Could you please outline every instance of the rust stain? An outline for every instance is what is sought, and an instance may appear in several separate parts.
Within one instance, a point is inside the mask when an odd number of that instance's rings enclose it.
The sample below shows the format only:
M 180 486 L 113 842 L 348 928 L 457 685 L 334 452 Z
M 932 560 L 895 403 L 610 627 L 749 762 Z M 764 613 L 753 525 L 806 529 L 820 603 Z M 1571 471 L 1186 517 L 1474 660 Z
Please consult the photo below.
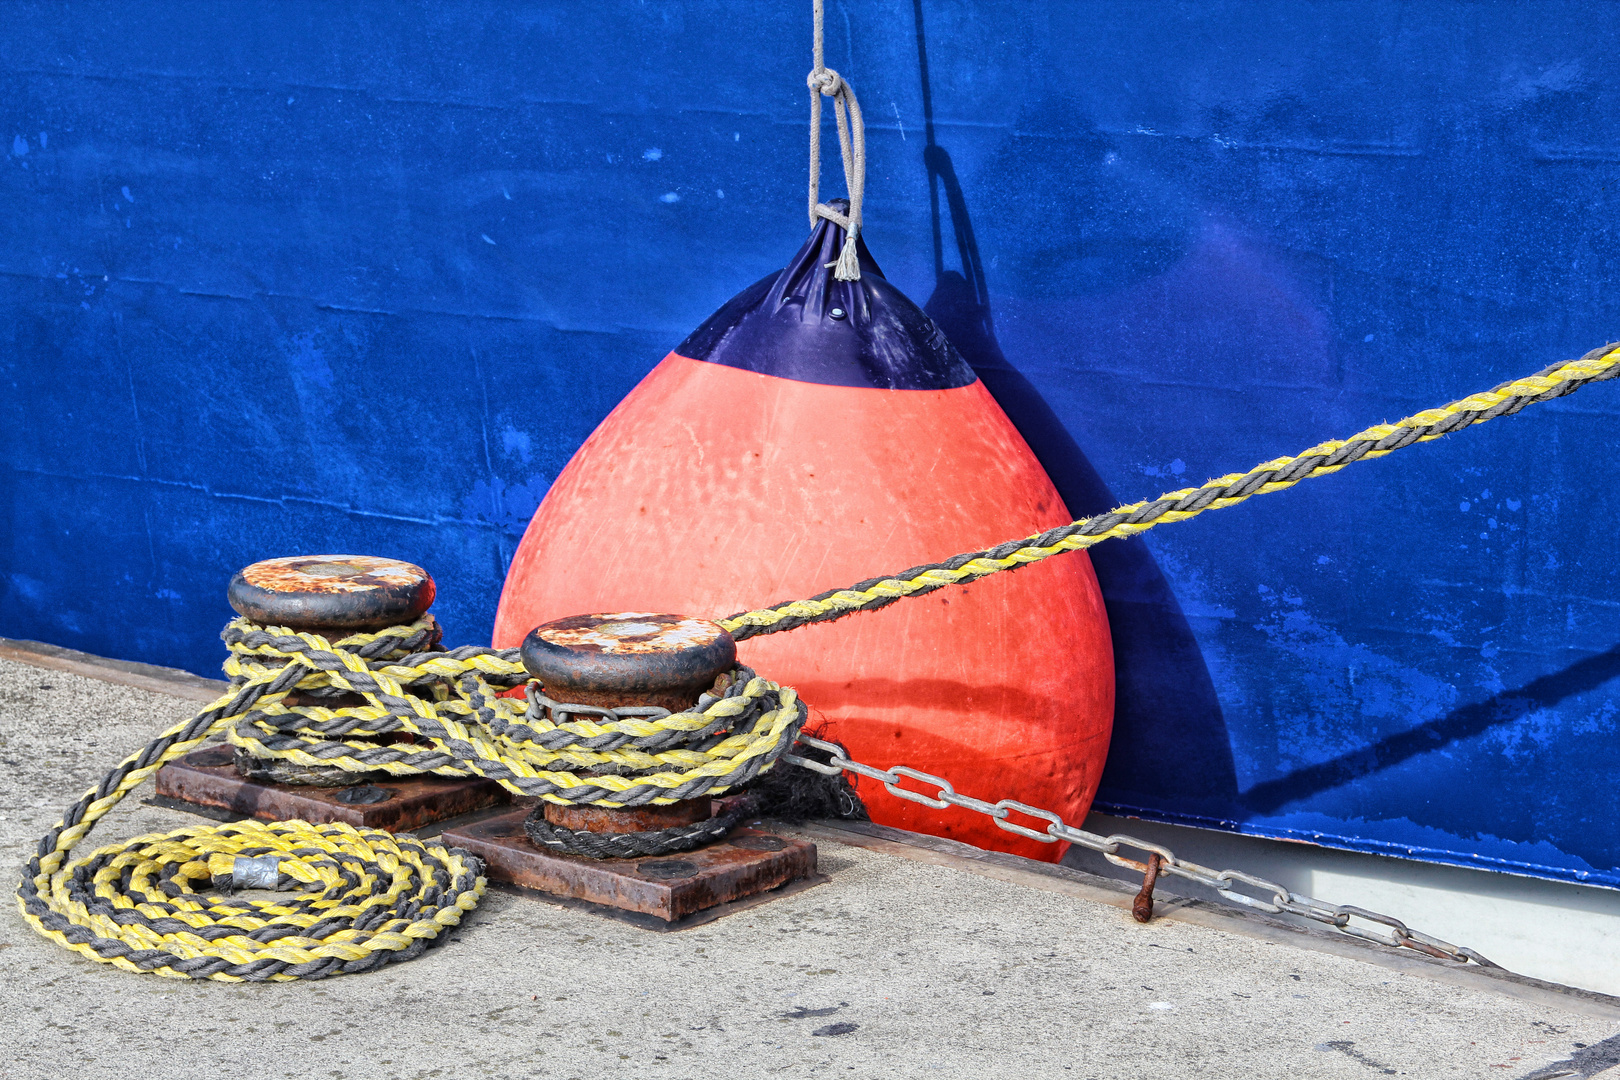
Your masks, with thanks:
M 338 555 L 278 557 L 253 564 L 242 571 L 242 577 L 248 584 L 270 592 L 310 594 L 346 594 L 385 588 L 411 587 L 427 580 L 427 573 L 419 567 L 401 561 L 368 556 Z
M 486 861 L 488 876 L 493 880 L 628 911 L 652 915 L 669 922 L 716 905 L 764 893 L 816 873 L 816 849 L 813 843 L 794 838 L 778 837 L 757 828 L 741 827 L 724 840 L 687 853 L 638 859 L 597 860 L 545 851 L 530 843 L 522 827 L 530 807 L 526 805 L 515 812 L 448 829 L 441 836 L 446 843 L 468 850 Z
M 590 805 L 564 805 L 544 803 L 545 820 L 555 826 L 572 830 L 600 833 L 625 833 L 662 830 L 709 819 L 712 815 L 713 800 L 707 795 L 666 805 L 628 808 L 609 808 Z
M 725 631 L 715 623 L 702 619 L 647 612 L 621 612 L 563 620 L 538 629 L 539 636 L 552 645 L 580 652 L 622 654 L 644 654 L 681 651 L 706 646 L 716 641 Z
M 341 797 L 346 788 L 297 787 L 244 779 L 232 764 L 233 752 L 229 746 L 214 746 L 193 752 L 159 770 L 156 780 L 156 795 L 160 805 L 185 804 L 268 821 L 295 818 L 315 823 L 338 822 L 396 832 L 414 830 L 432 823 L 510 801 L 509 794 L 494 781 L 481 778 L 456 779 L 427 776 L 377 781 L 376 786 L 392 793 L 389 798 L 372 803 L 345 803 Z

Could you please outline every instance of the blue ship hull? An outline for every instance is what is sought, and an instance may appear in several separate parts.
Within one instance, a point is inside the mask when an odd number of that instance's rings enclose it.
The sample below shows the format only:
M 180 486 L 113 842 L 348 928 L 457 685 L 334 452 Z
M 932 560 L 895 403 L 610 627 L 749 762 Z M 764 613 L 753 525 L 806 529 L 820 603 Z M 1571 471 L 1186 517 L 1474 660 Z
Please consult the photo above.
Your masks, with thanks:
M 0 504 L 0 634 L 213 674 L 229 573 L 268 555 L 348 550 L 404 558 L 432 569 L 450 642 L 487 641 L 505 565 L 547 486 L 598 421 L 672 347 L 733 293 L 777 267 L 802 239 L 808 4 L 671 5 L 14 6 L 0 31 Z M 1517 5 L 944 3 L 831 4 L 827 58 L 859 91 L 870 123 L 867 234 L 889 277 L 933 314 L 1022 430 L 1077 515 L 1185 486 L 1494 385 L 1618 336 L 1620 93 L 1605 76 L 1620 9 L 1591 3 Z M 1620 888 L 1620 462 L 1620 388 L 1613 385 L 1093 553 L 1117 643 L 1120 712 L 1099 810 Z

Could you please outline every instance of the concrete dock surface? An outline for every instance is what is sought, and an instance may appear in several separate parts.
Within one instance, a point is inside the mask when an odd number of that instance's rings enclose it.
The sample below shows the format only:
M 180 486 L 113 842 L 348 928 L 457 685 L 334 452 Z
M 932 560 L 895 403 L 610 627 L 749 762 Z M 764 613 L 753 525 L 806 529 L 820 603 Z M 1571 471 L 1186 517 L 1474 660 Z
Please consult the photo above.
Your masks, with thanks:
M 0 1078 L 311 1077 L 755 1078 L 760 1076 L 1030 1078 L 1485 1078 L 1620 1077 L 1620 1002 L 1471 970 L 1180 902 L 1145 927 L 1130 920 L 1119 884 L 1008 858 L 974 859 L 878 830 L 860 833 L 810 825 L 828 882 L 687 930 L 660 933 L 513 892 L 493 890 L 443 947 L 377 973 L 292 984 L 232 985 L 134 975 L 85 960 L 34 935 L 11 906 L 0 922 Z M 196 709 L 196 702 L 170 694 L 0 659 L 0 848 L 12 873 L 60 812 L 123 755 Z M 142 804 L 149 786 L 124 802 L 82 847 L 194 823 L 191 816 Z

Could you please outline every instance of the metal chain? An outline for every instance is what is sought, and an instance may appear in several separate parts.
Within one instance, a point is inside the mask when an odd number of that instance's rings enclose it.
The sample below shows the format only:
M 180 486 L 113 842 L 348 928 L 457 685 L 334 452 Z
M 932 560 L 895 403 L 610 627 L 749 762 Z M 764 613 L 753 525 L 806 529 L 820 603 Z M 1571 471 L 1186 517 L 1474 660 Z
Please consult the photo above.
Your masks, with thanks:
M 1290 914 L 1331 926 L 1346 934 L 1385 946 L 1410 948 L 1433 957 L 1488 967 L 1499 967 L 1472 949 L 1457 946 L 1409 927 L 1396 918 L 1353 905 L 1337 905 L 1292 892 L 1276 882 L 1237 870 L 1216 870 L 1181 859 L 1161 845 L 1120 834 L 1104 836 L 1071 826 L 1056 813 L 1009 799 L 993 803 L 957 793 L 950 781 L 900 764 L 883 770 L 850 759 L 839 745 L 800 734 L 798 742 L 831 755 L 826 764 L 789 752 L 780 759 L 831 777 L 845 770 L 880 782 L 893 796 L 936 809 L 959 807 L 991 817 L 999 829 L 1045 843 L 1067 841 L 1103 855 L 1111 863 L 1148 875 L 1148 864 L 1118 854 L 1123 847 L 1159 856 L 1159 873 L 1174 875 L 1207 887 L 1233 903 L 1271 914 Z M 899 786 L 905 778 L 937 789 L 934 796 Z M 1015 813 L 1047 823 L 1043 831 L 1031 828 L 1010 818 Z M 1263 895 L 1257 896 L 1238 891 L 1239 884 Z M 1387 928 L 1387 933 L 1352 922 Z

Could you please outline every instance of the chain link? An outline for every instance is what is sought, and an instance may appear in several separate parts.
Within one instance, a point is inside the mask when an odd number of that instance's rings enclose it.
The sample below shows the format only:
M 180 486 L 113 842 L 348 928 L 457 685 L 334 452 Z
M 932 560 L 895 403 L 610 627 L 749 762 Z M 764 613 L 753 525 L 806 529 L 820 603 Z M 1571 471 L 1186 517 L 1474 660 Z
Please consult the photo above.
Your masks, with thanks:
M 1173 875 L 1209 888 L 1230 902 L 1270 914 L 1287 914 L 1328 925 L 1350 936 L 1394 948 L 1408 948 L 1438 958 L 1498 967 L 1476 952 L 1411 929 L 1396 918 L 1353 905 L 1336 905 L 1291 891 L 1276 882 L 1237 870 L 1216 870 L 1180 859 L 1166 847 L 1122 834 L 1103 836 L 1068 824 L 1056 813 L 1009 799 L 993 803 L 957 793 L 948 780 L 901 764 L 882 770 L 850 759 L 839 745 L 800 734 L 797 742 L 829 754 L 827 764 L 790 752 L 780 759 L 830 777 L 846 771 L 878 781 L 894 796 L 939 810 L 954 806 L 989 816 L 1000 829 L 1046 843 L 1066 841 L 1100 854 L 1112 864 L 1146 874 L 1147 863 L 1118 854 L 1122 848 L 1160 856 L 1159 873 Z M 1048 823 L 1042 831 L 1010 819 L 1013 813 Z M 934 795 L 900 786 L 904 779 L 935 788 Z M 1372 929 L 1352 923 L 1352 919 L 1384 930 Z M 1240 884 L 1253 892 L 1238 891 Z

